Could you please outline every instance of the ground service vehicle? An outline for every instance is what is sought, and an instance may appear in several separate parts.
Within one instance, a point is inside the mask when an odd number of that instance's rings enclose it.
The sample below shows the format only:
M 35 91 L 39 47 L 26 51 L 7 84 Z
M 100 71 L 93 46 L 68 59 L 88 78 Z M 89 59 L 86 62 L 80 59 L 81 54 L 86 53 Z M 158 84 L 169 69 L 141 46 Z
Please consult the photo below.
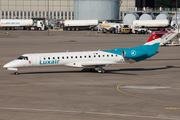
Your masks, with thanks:
M 132 26 L 145 26 L 147 28 L 157 28 L 162 31 L 166 28 L 169 27 L 170 23 L 169 25 L 169 20 L 135 20 L 132 22 Z
M 32 30 L 30 29 L 39 30 L 44 30 L 45 28 L 44 22 L 43 20 L 31 19 L 1 19 L 0 22 L 0 27 L 4 30 L 14 30 L 18 27 L 22 27 L 23 30 Z
M 121 23 L 104 23 L 100 25 L 102 26 L 101 27 L 102 33 L 106 33 L 108 31 L 111 33 L 115 33 L 113 34 L 121 32 L 120 31 L 121 25 L 119 24 Z
M 144 26 L 131 26 L 131 32 L 137 34 L 144 34 L 148 33 L 148 29 Z
M 121 24 L 120 34 L 121 32 L 121 34 L 124 33 L 131 33 L 131 30 L 128 25 Z
M 115 33 L 113 34 L 118 33 L 122 33 L 120 34 L 125 33 L 130 33 L 131 32 L 129 26 L 127 25 L 122 24 L 118 23 L 103 23 L 105 24 L 101 24 L 101 29 L 103 33 L 106 33 L 108 31 L 111 33 Z
M 61 26 L 63 26 L 63 29 L 70 31 L 70 30 L 74 31 L 75 29 L 77 31 L 81 29 L 89 29 L 94 30 L 97 25 L 98 25 L 99 21 L 97 20 L 66 20 L 62 22 L 60 22 Z

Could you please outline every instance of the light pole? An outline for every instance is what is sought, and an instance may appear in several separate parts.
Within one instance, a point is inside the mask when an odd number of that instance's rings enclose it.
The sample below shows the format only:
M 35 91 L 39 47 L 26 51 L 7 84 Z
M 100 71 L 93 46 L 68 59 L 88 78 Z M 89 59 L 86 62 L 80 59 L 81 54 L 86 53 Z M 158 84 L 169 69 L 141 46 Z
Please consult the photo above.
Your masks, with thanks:
M 179 27 L 178 23 L 177 10 L 177 0 L 176 1 L 176 22 L 178 29 L 177 39 L 176 44 L 180 45 L 179 44 Z
M 178 29 L 177 27 L 178 31 L 176 44 L 179 45 L 179 27 L 178 23 L 177 10 L 177 0 L 176 1 L 176 22 Z
M 48 1 L 48 37 L 49 35 L 49 0 Z

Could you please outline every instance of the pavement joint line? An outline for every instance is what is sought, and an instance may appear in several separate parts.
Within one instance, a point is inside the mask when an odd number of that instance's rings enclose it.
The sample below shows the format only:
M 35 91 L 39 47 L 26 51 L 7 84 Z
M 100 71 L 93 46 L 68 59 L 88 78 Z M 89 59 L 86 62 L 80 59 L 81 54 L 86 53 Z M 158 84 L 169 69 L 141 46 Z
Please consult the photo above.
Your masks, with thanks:
M 144 78 L 149 78 L 157 76 L 171 75 L 174 74 L 180 74 L 178 73 L 172 73 L 170 74 L 163 74 L 159 75 L 147 76 L 133 79 L 126 81 L 118 85 L 117 88 L 118 91 L 126 95 L 128 95 L 134 97 L 143 99 L 156 101 L 170 103 L 180 104 L 180 103 L 174 102 L 172 102 L 161 100 L 151 98 L 145 97 L 140 96 L 131 94 L 123 91 L 119 89 L 120 87 L 121 86 L 126 83 L 132 82 L 133 81 L 140 80 Z
M 73 101 L 71 100 L 75 101 L 88 102 L 106 103 L 110 103 L 121 104 L 130 104 L 134 105 L 132 104 L 139 105 L 144 105 L 144 103 L 137 103 L 125 102 L 121 102 L 107 101 L 93 100 L 78 99 L 64 98 L 56 98 L 42 97 L 26 97 L 28 98 L 32 98 L 45 99 L 49 99 L 53 100 L 51 99 L 56 100 L 68 100 Z M 0 96 L 13 97 L 23 97 L 25 96 L 21 96 L 17 95 L 19 96 L 13 95 L 2 95 Z M 148 104 L 150 105 L 157 106 L 167 107 L 167 105 L 152 104 Z
M 116 116 L 129 117 L 144 118 L 157 119 L 172 120 L 179 120 L 179 118 L 173 118 L 161 117 L 149 116 L 133 115 L 124 114 L 112 113 L 107 113 L 95 112 L 81 111 L 65 110 L 59 110 L 45 109 L 41 109 L 25 108 L 14 108 L 4 107 L 0 107 L 0 109 L 5 110 L 17 110 L 22 111 L 20 110 L 27 111 L 33 111 L 48 112 L 55 112 L 70 113 L 75 113 L 80 114 L 84 113 L 85 114 L 100 115 Z

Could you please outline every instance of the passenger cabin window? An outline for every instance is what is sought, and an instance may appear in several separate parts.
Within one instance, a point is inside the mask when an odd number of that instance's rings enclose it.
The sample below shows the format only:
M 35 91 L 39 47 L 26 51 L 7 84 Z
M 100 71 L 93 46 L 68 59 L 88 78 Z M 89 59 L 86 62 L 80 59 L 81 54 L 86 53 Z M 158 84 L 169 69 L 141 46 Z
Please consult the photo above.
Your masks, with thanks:
M 83 57 L 86 58 L 86 56 Z
M 67 59 L 69 58 L 68 56 Z
M 50 57 L 47 58 L 50 60 Z
M 82 56 L 79 57 L 82 58 Z
M 113 55 L 110 56 L 113 57 Z
M 55 57 L 52 58 L 55 59 Z
M 109 57 L 109 55 L 106 56 Z
M 73 59 L 73 56 L 71 56 L 71 59 Z
M 60 57 L 57 57 L 57 59 L 60 59 Z
M 46 60 L 46 58 L 43 59 Z
M 100 57 L 100 55 L 97 56 Z
M 64 57 L 61 58 L 64 59 Z
M 77 56 L 74 57 L 77 58 Z

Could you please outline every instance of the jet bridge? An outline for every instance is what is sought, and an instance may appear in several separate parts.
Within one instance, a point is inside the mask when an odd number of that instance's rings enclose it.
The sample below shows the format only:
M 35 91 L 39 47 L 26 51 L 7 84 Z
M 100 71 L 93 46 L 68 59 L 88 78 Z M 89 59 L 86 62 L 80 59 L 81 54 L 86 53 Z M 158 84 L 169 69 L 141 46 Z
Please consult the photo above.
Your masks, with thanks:
M 173 38 L 177 35 L 178 35 L 178 29 L 179 31 L 178 26 L 179 25 L 175 24 L 174 25 L 169 27 L 169 28 L 166 29 L 167 33 L 168 34 L 164 34 L 161 39 L 160 46 L 176 45 L 179 45 L 180 42 L 179 39 L 176 41 L 172 41 Z

